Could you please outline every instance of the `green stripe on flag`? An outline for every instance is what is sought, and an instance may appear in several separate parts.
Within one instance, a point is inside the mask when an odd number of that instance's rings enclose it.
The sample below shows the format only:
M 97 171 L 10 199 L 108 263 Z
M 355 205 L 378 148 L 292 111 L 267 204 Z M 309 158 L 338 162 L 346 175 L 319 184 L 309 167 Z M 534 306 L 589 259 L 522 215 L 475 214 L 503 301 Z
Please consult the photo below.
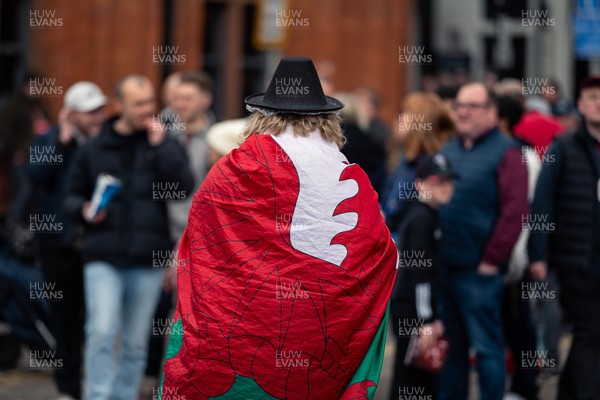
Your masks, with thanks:
M 169 338 L 168 346 L 166 351 L 165 360 L 165 364 L 167 359 L 173 358 L 180 351 L 182 344 L 184 332 L 182 328 L 182 320 L 181 318 L 172 325 L 171 334 Z M 162 399 L 162 395 L 164 379 L 164 371 L 161 375 L 160 385 L 158 399 Z M 164 370 L 164 363 L 163 368 Z
M 385 314 L 368 350 L 348 386 L 368 380 L 372 381 L 377 385 L 378 385 L 379 380 L 384 358 L 388 324 L 389 308 L 389 302 Z M 368 398 L 373 399 L 377 386 L 371 386 L 373 387 L 368 388 Z
M 182 320 L 181 318 L 174 323 L 172 327 L 168 345 L 165 358 L 168 359 L 172 358 L 178 353 L 181 348 L 184 334 L 182 327 Z

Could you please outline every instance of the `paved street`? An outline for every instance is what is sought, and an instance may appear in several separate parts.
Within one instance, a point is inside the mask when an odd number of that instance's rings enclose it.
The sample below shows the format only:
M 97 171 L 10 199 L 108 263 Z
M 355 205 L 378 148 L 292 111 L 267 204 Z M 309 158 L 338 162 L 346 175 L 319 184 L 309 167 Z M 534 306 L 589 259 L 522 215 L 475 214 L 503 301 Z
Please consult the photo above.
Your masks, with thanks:
M 380 380 L 380 387 L 375 396 L 375 400 L 390 400 L 389 393 L 392 377 L 393 360 L 395 351 L 395 341 L 390 331 L 387 339 L 384 363 Z M 539 395 L 539 400 L 555 400 L 558 380 L 557 375 L 543 378 L 539 381 L 541 388 Z M 561 359 L 563 363 L 568 351 L 570 337 L 565 336 L 561 341 L 560 345 Z M 472 394 L 469 400 L 479 400 L 477 393 L 477 376 L 474 371 L 471 375 L 471 393 L 475 393 L 475 395 Z

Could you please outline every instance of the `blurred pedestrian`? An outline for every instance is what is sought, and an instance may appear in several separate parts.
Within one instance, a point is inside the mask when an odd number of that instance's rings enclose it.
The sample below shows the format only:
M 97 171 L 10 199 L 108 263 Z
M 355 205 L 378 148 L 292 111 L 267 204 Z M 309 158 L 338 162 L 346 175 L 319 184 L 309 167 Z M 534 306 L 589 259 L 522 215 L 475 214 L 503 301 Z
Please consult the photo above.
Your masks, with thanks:
M 525 112 L 513 128 L 513 132 L 516 137 L 526 142 L 537 152 L 539 157 L 541 158 L 549 145 L 555 137 L 564 132 L 564 128 L 561 124 L 559 120 L 552 116 L 550 103 L 544 97 L 537 97 L 525 98 L 523 94 L 523 86 L 522 81 L 512 78 L 507 78 L 497 83 L 494 87 L 494 92 L 498 95 L 504 95 L 512 97 L 520 102 L 524 108 Z M 543 92 L 541 87 L 531 88 L 531 90 L 536 89 Z
M 158 118 L 160 122 L 164 122 L 166 131 L 171 132 L 173 128 L 179 126 L 177 113 L 174 109 L 175 95 L 177 88 L 181 81 L 181 72 L 174 72 L 166 77 L 161 88 L 161 103 L 163 107 Z M 160 373 L 160 369 L 163 361 L 164 337 L 153 335 L 150 339 L 147 364 L 145 372 L 145 378 L 142 384 L 141 392 L 143 396 L 145 391 L 151 392 L 156 385 Z M 172 270 L 172 268 L 168 268 L 165 273 L 165 278 L 160 298 L 153 320 L 166 319 L 172 309 L 173 303 L 173 293 L 170 284 L 176 275 Z
M 65 92 L 64 105 L 58 116 L 58 125 L 53 126 L 47 133 L 35 139 L 32 145 L 36 154 L 52 154 L 60 157 L 60 162 L 37 162 L 30 158 L 29 172 L 33 180 L 42 190 L 40 213 L 54 216 L 54 220 L 62 224 L 62 230 L 54 232 L 41 231 L 36 232 L 40 247 L 40 257 L 46 281 L 52 283 L 62 294 L 62 300 L 49 302 L 53 321 L 54 335 L 57 341 L 56 357 L 63 361 L 63 367 L 55 371 L 55 380 L 60 393 L 76 399 L 81 399 L 81 350 L 83 335 L 84 310 L 83 281 L 83 267 L 81 257 L 81 230 L 78 223 L 73 224 L 65 214 L 62 207 L 66 186 L 67 176 L 79 148 L 91 138 L 97 135 L 105 118 L 106 97 L 96 84 L 86 81 L 81 81 L 73 85 Z
M 357 96 L 350 93 L 341 92 L 334 95 L 345 104 L 344 108 L 339 112 L 342 119 L 341 126 L 346 138 L 346 143 L 341 152 L 347 157 L 349 162 L 358 164 L 367 174 L 372 185 L 375 190 L 379 191 L 383 183 L 382 180 L 383 174 L 382 169 L 385 170 L 386 151 L 384 145 L 380 143 L 370 134 L 361 127 L 360 122 L 359 100 Z
M 539 215 L 555 227 L 530 236 L 529 243 L 530 273 L 536 280 L 545 280 L 549 268 L 556 271 L 561 291 L 561 299 L 573 326 L 573 338 L 569 354 L 560 378 L 558 399 L 595 399 L 600 391 L 600 294 L 600 194 L 597 187 L 600 180 L 600 75 L 586 77 L 582 82 L 577 106 L 584 119 L 577 132 L 557 138 L 546 152 L 553 161 L 544 164 L 537 185 L 531 215 Z
M 398 120 L 398 126 L 395 136 L 391 142 L 391 157 L 394 169 L 387 180 L 380 201 L 381 206 L 386 218 L 386 223 L 393 233 L 397 230 L 399 213 L 404 205 L 410 200 L 415 198 L 414 183 L 416 167 L 423 158 L 436 154 L 447 141 L 454 129 L 454 125 L 440 98 L 433 93 L 415 92 L 409 94 L 404 98 Z
M 456 97 L 458 91 L 458 87 L 452 86 L 441 86 L 437 89 L 436 93 L 441 99 L 445 107 L 447 112 L 450 116 L 453 121 L 455 120 L 455 111 L 453 107 Z
M 334 78 L 336 73 L 336 66 L 332 61 L 328 60 L 323 60 L 317 63 L 316 62 L 316 67 L 320 81 L 324 94 L 328 96 L 332 96 L 335 94 L 336 90 L 334 82 Z
M 212 104 L 211 81 L 210 77 L 204 72 L 186 72 L 181 75 L 179 84 L 175 89 L 173 106 L 177 115 L 176 119 L 179 129 L 172 129 L 173 136 L 181 143 L 187 154 L 189 167 L 194 178 L 194 185 L 192 193 L 200 186 L 208 171 L 208 165 L 207 161 L 208 147 L 206 140 L 206 133 L 215 121 L 215 117 L 210 108 Z M 168 205 L 170 230 L 173 241 L 178 241 L 182 234 L 187 223 L 188 215 L 192 200 L 191 196 L 181 201 L 171 202 Z
M 514 361 L 514 370 L 512 374 L 509 395 L 517 395 L 528 400 L 536 400 L 538 396 L 538 386 L 536 380 L 538 376 L 538 369 L 526 367 L 527 361 L 523 355 L 535 353 L 537 347 L 537 334 L 533 316 L 533 308 L 539 304 L 526 301 L 521 294 L 523 285 L 527 285 L 531 278 L 525 272 L 528 266 L 527 243 L 529 232 L 527 228 L 522 228 L 518 240 L 514 247 L 504 279 L 505 284 L 502 305 L 503 331 Z M 517 142 L 520 147 L 522 158 L 522 163 L 526 164 L 528 175 L 528 201 L 531 205 L 537 180 L 541 167 L 539 156 L 529 143 L 514 136 L 514 128 L 524 113 L 524 108 L 520 101 L 511 96 L 498 96 L 498 115 L 500 131 Z M 551 302 L 542 301 L 541 306 L 552 306 Z
M 161 99 L 163 108 L 162 112 L 166 112 L 170 113 L 173 112 L 174 105 L 175 99 L 175 95 L 177 87 L 181 81 L 181 72 L 175 72 L 167 76 L 163 83 L 161 90 Z
M 341 102 L 324 94 L 312 61 L 301 56 L 281 59 L 266 92 L 246 98 L 247 109 L 252 112 L 242 135 L 244 143 L 217 162 L 194 197 L 188 224 L 179 249 L 178 303 L 175 319 L 178 335 L 170 335 L 161 396 L 195 399 L 217 397 L 262 399 L 267 398 L 301 398 L 332 399 L 365 397 L 376 388 L 383 360 L 389 301 L 396 270 L 397 253 L 380 213 L 376 195 L 364 171 L 356 164 L 349 164 L 340 150 L 344 140 L 336 112 L 344 106 Z
M 521 231 L 521 218 L 528 213 L 527 194 L 527 170 L 521 159 L 520 147 L 498 130 L 497 102 L 495 97 L 482 83 L 469 83 L 460 88 L 454 105 L 456 112 L 457 137 L 451 139 L 442 150 L 462 179 L 455 181 L 455 192 L 451 202 L 439 209 L 444 233 L 443 244 L 444 283 L 443 287 L 444 325 L 451 344 L 448 359 L 441 376 L 440 399 L 464 399 L 468 398 L 469 349 L 473 348 L 476 353 L 481 400 L 498 400 L 503 398 L 505 381 L 505 362 L 501 315 L 501 303 L 503 284 L 502 274 L 505 270 L 513 248 Z
M 27 172 L 27 162 L 31 143 L 34 139 L 47 131 L 52 126 L 43 94 L 47 88 L 43 87 L 44 78 L 34 73 L 28 73 L 25 77 L 20 90 L 17 94 L 7 100 L 0 115 L 0 176 L 4 177 L 2 186 L 10 199 L 6 212 L 13 220 L 26 224 L 29 222 L 29 213 L 35 200 L 34 189 Z
M 574 103 L 569 99 L 565 97 L 560 85 L 557 80 L 548 80 L 543 91 L 544 97 L 549 103 L 551 109 L 551 113 L 560 123 L 563 127 L 564 133 L 572 133 L 578 130 L 580 120 L 580 116 Z
M 412 388 L 417 388 L 417 393 L 430 399 L 437 398 L 437 376 L 429 372 L 411 365 L 407 355 L 410 342 L 418 336 L 418 353 L 424 353 L 433 347 L 444 331 L 438 306 L 441 262 L 441 244 L 442 234 L 437 207 L 450 202 L 453 192 L 453 181 L 457 176 L 452 170 L 446 158 L 441 154 L 425 157 L 417 168 L 415 183 L 417 196 L 415 200 L 402 209 L 397 230 L 397 244 L 400 262 L 390 306 L 393 319 L 392 325 L 397 336 L 397 342 L 393 382 L 389 400 L 398 400 L 398 393 L 406 393 Z
M 381 101 L 380 95 L 372 88 L 365 86 L 357 88 L 354 92 L 358 100 L 358 110 L 361 116 L 359 120 L 359 123 L 364 130 L 378 143 L 383 146 L 386 144 L 390 136 L 390 130 L 386 123 L 380 119 Z
M 85 301 L 86 305 L 84 390 L 86 399 L 135 399 L 145 364 L 152 317 L 159 297 L 163 274 L 163 269 L 153 268 L 154 253 L 172 250 L 173 243 L 169 235 L 165 202 L 153 200 L 162 182 L 185 193 L 192 189 L 193 183 L 184 151 L 174 139 L 167 136 L 163 126 L 152 121 L 157 104 L 153 85 L 147 77 L 139 75 L 128 75 L 118 82 L 115 89 L 115 105 L 119 115 L 106 121 L 97 137 L 84 144 L 77 154 L 68 181 L 64 207 L 71 217 L 87 225 L 83 249 Z M 105 210 L 94 216 L 89 214 L 90 201 L 99 176 L 107 172 L 122 182 L 122 187 Z M 119 352 L 115 351 L 119 336 Z
M 531 145 L 542 159 L 547 148 L 554 139 L 564 132 L 564 128 L 557 119 L 548 114 L 549 109 L 546 108 L 547 104 L 539 102 L 537 104 L 542 107 L 536 108 L 536 102 L 529 101 L 527 111 L 514 128 L 514 135 L 522 139 L 531 144 Z
M 204 72 L 189 71 L 170 75 L 165 84 L 171 86 L 163 88 L 165 94 L 170 93 L 170 113 L 168 121 L 164 119 L 164 110 L 160 117 L 170 135 L 180 143 L 186 152 L 188 165 L 195 183 L 187 197 L 174 199 L 165 198 L 171 238 L 175 244 L 174 249 L 178 247 L 179 240 L 186 226 L 189 212 L 192 202 L 192 196 L 205 178 L 208 170 L 208 147 L 206 139 L 206 133 L 215 120 L 213 113 L 209 109 L 212 103 L 211 78 Z M 153 320 L 158 321 L 167 319 L 172 313 L 175 287 L 172 283 L 176 280 L 177 271 L 175 259 L 170 261 L 171 267 L 166 269 L 159 302 Z M 144 383 L 151 382 L 154 388 L 154 381 L 158 381 L 162 364 L 165 344 L 165 335 L 152 335 L 150 340 L 148 364 L 145 373 L 150 379 Z
M 38 267 L 39 253 L 34 236 L 30 229 L 30 214 L 35 211 L 37 196 L 36 188 L 27 171 L 32 141 L 50 128 L 51 124 L 44 96 L 52 90 L 58 91 L 58 87 L 52 89 L 43 85 L 48 81 L 34 73 L 28 73 L 18 87 L 18 92 L 3 102 L 0 114 L 0 298 L 0 319 L 9 324 L 13 335 L 26 344 L 32 352 L 50 350 L 55 346 L 55 340 L 47 329 L 50 324 L 48 301 L 40 297 L 37 301 L 26 301 L 28 297 L 44 294 L 37 291 L 32 291 L 32 287 L 43 287 L 44 283 L 42 271 Z M 2 350 L 11 362 L 10 352 Z

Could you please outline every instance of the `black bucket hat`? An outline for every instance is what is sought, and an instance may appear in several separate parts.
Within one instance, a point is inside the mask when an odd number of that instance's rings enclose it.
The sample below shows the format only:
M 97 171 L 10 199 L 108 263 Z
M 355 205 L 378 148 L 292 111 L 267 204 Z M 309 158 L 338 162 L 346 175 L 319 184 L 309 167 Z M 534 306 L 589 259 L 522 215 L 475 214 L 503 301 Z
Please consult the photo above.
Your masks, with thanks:
M 249 96 L 245 99 L 246 108 L 251 112 L 258 111 L 267 115 L 278 113 L 306 114 L 310 115 L 335 112 L 344 107 L 343 103 L 333 97 L 325 96 L 316 70 L 311 59 L 304 57 L 286 57 L 281 60 L 265 93 L 256 94 Z

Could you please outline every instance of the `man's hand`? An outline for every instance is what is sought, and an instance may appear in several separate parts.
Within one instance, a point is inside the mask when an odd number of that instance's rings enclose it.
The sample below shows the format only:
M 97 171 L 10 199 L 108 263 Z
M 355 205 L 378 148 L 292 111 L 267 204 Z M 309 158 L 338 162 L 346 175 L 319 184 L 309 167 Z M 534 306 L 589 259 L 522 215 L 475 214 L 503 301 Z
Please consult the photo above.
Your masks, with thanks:
M 482 261 L 478 266 L 477 271 L 479 274 L 486 275 L 492 275 L 497 274 L 499 270 L 498 266 L 493 265 Z
M 153 118 L 148 118 L 145 122 L 147 133 L 148 141 L 151 146 L 155 147 L 163 143 L 166 137 L 166 133 L 165 126 L 163 123 L 157 121 L 153 121 Z
M 418 349 L 420 354 L 422 354 L 434 346 L 439 338 L 443 335 L 444 331 L 443 323 L 439 319 L 432 322 L 423 326 L 421 330 L 422 331 L 419 337 L 418 344 Z
M 76 131 L 75 127 L 69 119 L 70 110 L 66 108 L 62 108 L 58 115 L 58 119 L 59 133 L 58 140 L 60 144 L 66 146 L 71 142 L 74 137 Z
M 105 209 L 96 215 L 93 219 L 89 219 L 88 216 L 88 211 L 91 205 L 90 202 L 85 202 L 83 205 L 82 209 L 82 213 L 84 220 L 90 224 L 95 225 L 101 223 L 105 219 L 107 214 L 107 210 Z
M 534 280 L 540 281 L 544 281 L 546 279 L 547 273 L 547 266 L 546 262 L 540 261 L 539 261 L 532 263 L 529 267 L 529 272 L 531 276 Z

